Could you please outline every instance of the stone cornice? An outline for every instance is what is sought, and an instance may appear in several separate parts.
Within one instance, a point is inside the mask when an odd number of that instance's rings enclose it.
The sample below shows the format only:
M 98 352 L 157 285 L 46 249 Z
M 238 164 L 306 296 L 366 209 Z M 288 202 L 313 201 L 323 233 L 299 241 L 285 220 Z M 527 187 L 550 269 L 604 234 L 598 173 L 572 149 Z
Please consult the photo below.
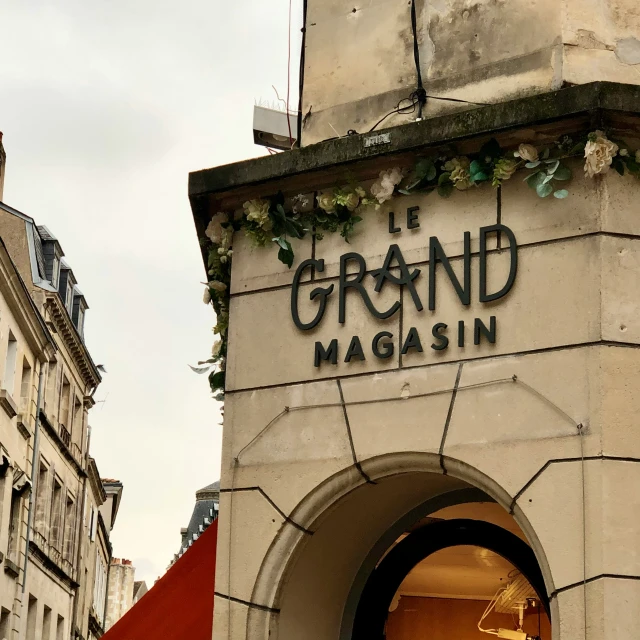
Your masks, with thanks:
M 71 319 L 58 294 L 47 294 L 46 303 L 46 308 L 57 333 L 64 341 L 81 375 L 83 380 L 88 387 L 95 388 L 101 381 L 101 377 Z
M 499 132 L 605 111 L 613 111 L 639 116 L 640 86 L 607 82 L 595 82 L 509 101 L 452 113 L 369 133 L 346 136 L 272 155 L 193 172 L 189 174 L 189 196 L 195 209 L 199 198 L 206 195 L 223 194 L 252 185 L 259 186 L 261 194 L 269 191 L 264 183 L 362 161 L 385 157 L 388 165 L 396 155 L 419 150 L 424 147 L 439 145 Z M 365 146 L 364 141 L 382 132 L 389 134 L 389 143 Z
M 105 502 L 107 498 L 94 458 L 90 457 L 88 467 L 88 477 L 93 489 L 94 494 L 99 500 L 99 507 Z

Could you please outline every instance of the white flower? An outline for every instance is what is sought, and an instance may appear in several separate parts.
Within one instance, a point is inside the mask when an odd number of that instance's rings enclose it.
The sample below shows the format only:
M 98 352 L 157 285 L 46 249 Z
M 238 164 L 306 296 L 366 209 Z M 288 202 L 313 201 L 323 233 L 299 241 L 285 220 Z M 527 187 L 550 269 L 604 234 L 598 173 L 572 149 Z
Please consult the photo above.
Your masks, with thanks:
M 221 256 L 220 259 L 221 264 L 226 264 L 228 260 L 227 256 L 225 255 L 226 256 Z
M 470 170 L 469 172 L 470 163 L 469 159 L 463 156 L 454 158 L 446 162 L 444 166 L 445 170 L 450 173 L 450 179 L 456 189 L 463 191 L 469 189 L 473 184 L 471 181 Z
M 366 191 L 361 187 L 356 187 L 355 191 L 357 195 L 361 198 L 365 198 L 366 196 Z
M 207 286 L 204 291 L 203 298 L 203 303 L 206 304 L 210 304 L 211 300 L 210 290 Z
M 351 192 L 342 198 L 342 201 L 344 205 L 350 212 L 354 212 L 360 204 L 360 198 L 355 192 Z
M 269 203 L 260 199 L 254 199 L 244 203 L 243 206 L 247 219 L 250 221 L 256 222 L 261 228 L 267 230 L 271 229 L 272 224 L 269 215 Z
M 619 155 L 623 157 L 628 157 L 629 155 L 629 151 L 626 149 L 622 149 L 619 151 Z
M 222 292 L 226 290 L 228 286 L 224 283 L 216 280 L 208 282 L 208 287 L 213 290 L 218 292 Z
M 389 170 L 380 172 L 379 180 L 374 183 L 371 188 L 371 192 L 378 201 L 379 204 L 382 204 L 390 199 L 393 195 L 395 188 L 402 180 L 404 176 L 402 168 L 396 167 Z
M 222 237 L 226 231 L 222 226 L 222 223 L 228 223 L 228 216 L 223 213 L 219 213 L 214 215 L 207 227 L 205 234 L 213 244 L 219 245 L 222 241 Z
M 537 162 L 539 159 L 539 155 L 537 149 L 533 145 L 529 144 L 520 144 L 518 151 L 514 155 L 518 157 L 527 162 Z
M 618 146 L 614 143 L 607 139 L 606 135 L 601 131 L 595 131 L 589 138 L 585 148 L 585 174 L 591 177 L 608 172 L 611 166 L 614 157 L 618 151 Z
M 326 212 L 329 213 L 335 213 L 336 199 L 335 194 L 327 192 L 322 192 L 318 197 L 318 206 Z
M 211 353 L 212 357 L 217 357 L 220 353 L 222 345 L 222 343 L 220 340 L 216 340 L 213 345 Z

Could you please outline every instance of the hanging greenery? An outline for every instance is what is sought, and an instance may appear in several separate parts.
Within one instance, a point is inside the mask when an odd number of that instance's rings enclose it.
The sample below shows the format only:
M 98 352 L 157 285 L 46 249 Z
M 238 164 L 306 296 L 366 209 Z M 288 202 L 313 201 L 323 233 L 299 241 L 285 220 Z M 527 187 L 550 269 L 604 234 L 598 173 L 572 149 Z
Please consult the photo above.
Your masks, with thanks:
M 363 220 L 367 210 L 377 209 L 393 197 L 433 191 L 448 199 L 456 190 L 465 191 L 489 184 L 496 188 L 520 171 L 528 171 L 524 181 L 539 198 L 564 199 L 570 195 L 566 186 L 572 177 L 572 172 L 565 162 L 568 158 L 583 156 L 585 160 L 584 173 L 591 178 L 606 173 L 612 168 L 621 175 L 628 173 L 640 178 L 640 150 L 632 153 L 623 143 L 610 140 L 603 131 L 595 131 L 574 139 L 566 137 L 541 149 L 531 144 L 521 144 L 516 151 L 505 151 L 495 139 L 483 146 L 477 154 L 467 156 L 429 157 L 420 158 L 412 168 L 395 167 L 382 172 L 367 192 L 363 186 L 336 187 L 318 194 L 312 203 L 304 194 L 294 197 L 288 206 L 282 193 L 245 202 L 241 216 L 221 212 L 214 215 L 206 230 L 203 245 L 206 249 L 209 281 L 205 285 L 204 302 L 213 306 L 218 321 L 213 330 L 217 337 L 210 358 L 192 368 L 199 373 L 207 373 L 215 400 L 224 400 L 233 234 L 242 231 L 258 246 L 274 245 L 279 260 L 290 268 L 295 256 L 290 239 L 300 239 L 310 234 L 320 241 L 326 233 L 339 233 L 348 243 L 356 225 Z

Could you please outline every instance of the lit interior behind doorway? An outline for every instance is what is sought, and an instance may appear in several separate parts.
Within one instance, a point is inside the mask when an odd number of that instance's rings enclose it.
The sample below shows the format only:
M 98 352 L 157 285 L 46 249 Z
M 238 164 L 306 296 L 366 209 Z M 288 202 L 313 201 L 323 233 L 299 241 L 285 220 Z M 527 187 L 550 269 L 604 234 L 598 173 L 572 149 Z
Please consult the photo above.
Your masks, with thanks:
M 513 565 L 488 549 L 472 546 L 456 546 L 435 553 L 416 565 L 401 584 L 388 617 L 386 629 L 386 640 L 416 640 L 426 638 L 430 640 L 490 640 L 497 636 L 479 632 L 478 623 L 493 597 L 519 574 Z M 461 518 L 482 520 L 500 526 L 526 541 L 525 536 L 513 518 L 499 505 L 491 503 L 475 503 L 449 507 L 433 514 L 428 520 Z M 527 609 L 524 620 L 523 630 L 532 636 L 540 636 L 542 640 L 552 640 L 550 623 L 543 607 Z M 518 616 L 515 610 L 513 614 L 491 612 L 482 624 L 485 629 L 518 629 Z M 411 531 L 427 523 L 419 522 Z

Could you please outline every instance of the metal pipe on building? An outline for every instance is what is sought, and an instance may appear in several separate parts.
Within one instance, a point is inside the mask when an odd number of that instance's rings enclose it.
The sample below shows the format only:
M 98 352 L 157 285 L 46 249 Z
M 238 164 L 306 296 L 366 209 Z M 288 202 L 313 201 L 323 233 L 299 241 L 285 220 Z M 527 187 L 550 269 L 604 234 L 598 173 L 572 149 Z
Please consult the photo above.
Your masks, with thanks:
M 25 611 L 25 596 L 27 579 L 29 556 L 29 547 L 33 525 L 35 496 L 37 489 L 38 474 L 35 470 L 38 464 L 39 446 L 40 414 L 43 384 L 45 372 L 45 366 L 41 362 L 39 376 L 34 433 L 34 440 L 31 471 L 31 490 L 29 494 L 29 500 L 25 552 L 23 571 L 21 601 L 23 615 Z M 22 615 L 22 628 L 26 638 L 26 616 Z

